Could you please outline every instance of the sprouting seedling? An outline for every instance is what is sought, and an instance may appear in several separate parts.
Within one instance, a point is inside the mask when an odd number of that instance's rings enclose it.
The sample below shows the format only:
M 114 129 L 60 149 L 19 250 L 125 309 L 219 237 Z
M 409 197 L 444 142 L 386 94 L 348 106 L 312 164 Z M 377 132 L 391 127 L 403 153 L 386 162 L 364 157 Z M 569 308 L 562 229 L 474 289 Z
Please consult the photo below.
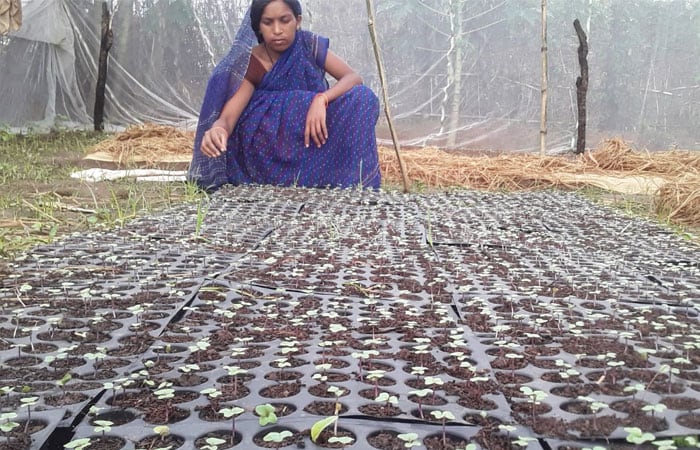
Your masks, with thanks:
M 582 396 L 577 397 L 578 400 L 587 402 L 590 409 L 593 414 L 593 426 L 597 431 L 597 422 L 596 424 L 597 417 L 597 413 L 602 409 L 608 407 L 608 404 L 604 402 L 598 401 L 590 397 Z
M 27 420 L 25 424 L 24 432 L 26 433 L 28 429 L 31 418 L 31 407 L 35 405 L 36 405 L 37 401 L 38 401 L 39 397 L 33 396 L 31 397 L 22 398 L 20 401 L 22 405 L 27 407 Z
M 336 400 L 335 403 L 335 415 L 338 415 L 342 407 L 339 398 L 346 393 L 346 390 L 342 388 L 335 386 L 331 386 L 326 390 L 329 392 L 335 395 Z
M 241 374 L 247 373 L 247 369 L 243 369 L 238 366 L 224 366 L 224 369 L 226 369 L 229 376 L 233 377 L 233 394 L 236 395 L 238 386 L 238 375 Z
M 420 382 L 422 377 L 428 369 L 426 367 L 420 366 L 415 366 L 411 368 L 411 374 L 416 376 L 418 381 Z
M 234 444 L 236 429 L 235 421 L 236 417 L 244 412 L 244 409 L 239 407 L 233 407 L 229 408 L 223 408 L 218 411 L 221 414 L 226 418 L 232 418 L 232 426 L 230 440 L 230 444 L 232 445 Z
M 536 405 L 541 404 L 541 401 L 545 399 L 548 394 L 543 391 L 539 390 L 534 390 L 527 386 L 522 386 L 519 390 L 528 397 L 528 402 L 530 402 L 532 406 L 531 410 L 533 421 L 536 416 Z
M 426 387 L 431 386 L 440 386 L 444 385 L 444 382 L 440 377 L 426 376 L 424 380 L 424 383 Z M 435 399 L 436 393 L 434 389 L 433 392 L 433 399 Z
M 371 357 L 379 355 L 379 352 L 376 350 L 364 350 L 366 351 L 354 352 L 350 356 L 359 360 L 359 370 L 358 374 L 360 378 L 360 381 L 364 381 L 364 377 L 362 367 L 362 360 L 368 360 L 368 370 L 371 370 Z
M 399 435 L 398 433 L 397 438 L 404 442 L 404 447 L 409 448 L 417 447 L 423 444 L 418 439 L 418 434 L 414 433 L 404 433 Z
M 107 349 L 103 347 L 97 347 L 95 353 L 87 353 L 83 356 L 87 359 L 93 361 L 93 374 L 94 372 L 96 375 L 101 360 L 107 357 Z
M 333 436 L 328 439 L 328 444 L 333 444 L 337 443 L 342 445 L 341 449 L 346 447 L 346 446 L 352 444 L 350 443 L 354 442 L 354 438 L 349 436 Z
M 284 369 L 292 366 L 291 362 L 286 358 L 278 358 L 273 361 L 274 365 L 280 369 L 279 374 L 278 381 L 280 381 L 284 380 L 285 376 L 285 374 Z
M 277 421 L 277 417 L 275 407 L 268 403 L 256 406 L 255 411 L 259 418 L 259 425 L 264 426 L 270 424 L 275 424 Z
M 341 324 L 338 324 L 334 323 L 330 325 L 329 326 L 329 332 L 332 333 L 341 333 L 347 331 L 347 328 Z
M 188 347 L 191 352 L 197 355 L 198 362 L 201 362 L 201 354 L 209 348 L 211 344 L 208 337 L 204 337 L 197 342 L 193 345 Z
M 19 426 L 20 424 L 11 420 L 16 418 L 17 414 L 14 412 L 9 412 L 0 414 L 0 430 L 6 435 L 8 446 L 10 441 L 10 432 Z
M 375 397 L 374 401 L 380 403 L 384 403 L 384 408 L 388 408 L 392 405 L 396 405 L 398 404 L 398 400 L 397 396 L 384 392 L 381 393 Z
M 642 407 L 642 410 L 646 412 L 651 412 L 651 416 L 654 417 L 655 413 L 662 413 L 666 411 L 667 407 L 666 405 L 662 403 L 657 403 L 659 404 L 652 404 L 646 405 Z
M 629 434 L 626 437 L 626 441 L 637 445 L 641 445 L 645 442 L 655 441 L 655 437 L 652 433 L 646 432 L 642 432 L 641 428 L 635 427 L 624 427 L 623 430 Z
M 240 366 L 243 354 L 244 356 L 248 350 L 248 348 L 246 347 L 238 347 L 233 349 L 232 348 L 231 356 L 238 359 L 237 360 L 239 365 Z
M 209 437 L 205 439 L 205 442 L 207 444 L 199 448 L 202 450 L 218 450 L 219 446 L 226 443 L 226 440 L 214 437 Z
M 521 447 L 526 447 L 530 444 L 529 443 L 537 439 L 535 439 L 535 438 L 523 436 L 518 436 L 518 439 L 514 440 L 512 444 L 517 445 Z
M 424 389 L 409 391 L 409 395 L 415 395 L 419 399 L 417 403 L 418 403 L 418 410 L 420 418 L 423 419 L 425 418 L 424 415 L 422 408 L 422 399 L 428 396 L 429 395 L 433 394 L 433 390 L 428 388 Z
M 498 425 L 499 430 L 502 431 L 506 432 L 507 437 L 510 438 L 510 433 L 511 433 L 517 429 L 515 426 L 506 424 L 502 424 Z
M 635 399 L 636 394 L 637 394 L 645 390 L 645 386 L 644 385 L 640 383 L 636 383 L 636 384 L 628 386 L 627 386 L 622 390 L 625 392 L 631 392 L 632 394 L 632 399 Z
M 165 423 L 169 423 L 170 414 L 172 407 L 172 400 L 174 397 L 174 389 L 168 386 L 164 386 L 161 383 L 161 388 L 153 392 L 155 396 L 156 395 L 159 400 L 166 400 L 165 411 Z
M 511 374 L 512 378 L 514 376 L 517 365 L 516 361 L 524 358 L 524 356 L 518 353 L 508 353 L 504 356 L 511 361 L 510 366 L 511 370 Z
M 170 430 L 168 426 L 166 425 L 160 425 L 153 428 L 154 433 L 158 435 L 160 439 L 158 439 L 161 443 L 166 441 L 165 440 L 170 434 Z M 169 445 L 168 449 L 172 447 L 170 446 Z M 157 450 L 159 449 L 155 449 L 153 450 Z M 153 443 L 152 446 L 154 445 Z
M 213 411 L 219 411 L 219 402 L 218 398 L 222 395 L 221 391 L 215 388 L 207 388 L 200 391 L 200 393 L 207 396 L 210 402 L 211 407 Z
M 0 393 L 5 396 L 7 400 L 9 400 L 10 394 L 14 391 L 15 387 L 13 386 L 4 386 L 0 387 Z
M 678 446 L 677 448 L 676 442 L 672 439 L 667 439 L 665 440 L 656 440 L 652 442 L 652 445 L 656 446 L 658 450 L 677 450 Z
M 96 433 L 102 433 L 103 437 L 106 433 L 111 431 L 111 426 L 115 424 L 111 421 L 107 420 L 95 420 L 93 424 L 97 425 L 94 429 L 95 434 Z
M 381 370 L 376 369 L 367 371 L 366 376 L 367 379 L 373 381 L 374 387 L 374 394 L 375 398 L 378 394 L 379 386 L 379 380 L 384 377 L 385 372 L 387 371 Z
M 182 372 L 184 377 L 188 377 L 192 375 L 197 371 L 201 369 L 199 365 L 197 364 L 186 364 L 183 366 L 178 367 L 178 370 Z
M 81 438 L 79 439 L 73 440 L 65 444 L 64 445 L 64 449 L 69 449 L 82 450 L 87 449 L 91 442 L 92 441 L 88 438 Z
M 446 422 L 449 420 L 454 420 L 455 416 L 449 411 L 441 411 L 437 410 L 430 413 L 434 418 L 441 421 L 442 425 L 442 437 L 443 447 L 447 445 L 446 426 Z
M 284 430 L 279 432 L 272 432 L 268 433 L 263 437 L 263 441 L 268 442 L 272 442 L 277 444 L 276 448 L 280 448 L 284 440 L 288 438 L 293 436 L 292 432 L 288 430 Z

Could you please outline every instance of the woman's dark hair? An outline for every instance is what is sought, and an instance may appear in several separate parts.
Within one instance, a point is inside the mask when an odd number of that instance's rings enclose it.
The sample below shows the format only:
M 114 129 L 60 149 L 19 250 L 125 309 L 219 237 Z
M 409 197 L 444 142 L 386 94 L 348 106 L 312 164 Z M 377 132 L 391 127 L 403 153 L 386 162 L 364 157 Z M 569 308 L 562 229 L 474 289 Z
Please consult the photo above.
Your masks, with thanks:
M 264 42 L 260 30 L 260 23 L 264 10 L 273 0 L 253 0 L 250 10 L 251 24 L 253 30 L 257 38 L 259 43 Z M 299 0 L 282 0 L 292 11 L 295 17 L 302 15 L 302 9 Z

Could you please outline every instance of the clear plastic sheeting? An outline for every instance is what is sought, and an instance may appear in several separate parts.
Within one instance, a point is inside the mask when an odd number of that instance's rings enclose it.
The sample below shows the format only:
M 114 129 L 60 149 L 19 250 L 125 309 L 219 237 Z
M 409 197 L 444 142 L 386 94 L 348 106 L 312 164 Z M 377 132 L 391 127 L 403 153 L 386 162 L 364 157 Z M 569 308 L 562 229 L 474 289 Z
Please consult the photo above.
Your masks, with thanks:
M 376 2 L 376 25 L 387 73 L 390 106 L 403 145 L 515 151 L 539 148 L 541 99 L 541 0 L 384 0 Z M 548 111 L 547 150 L 564 151 L 574 147 L 577 123 L 576 79 L 579 75 L 578 40 L 572 21 L 579 19 L 588 35 L 590 76 L 587 107 L 589 148 L 607 137 L 621 137 L 650 150 L 674 148 L 700 149 L 697 125 L 700 115 L 700 0 L 548 0 Z M 191 128 L 195 125 L 208 77 L 216 62 L 226 53 L 250 0 L 111 0 L 113 43 L 108 64 L 105 116 L 108 126 L 119 127 L 148 121 Z M 0 38 L 0 127 L 15 129 L 91 127 L 100 40 L 102 2 L 90 0 L 26 0 L 22 2 L 24 25 L 19 31 Z M 364 0 L 302 0 L 304 12 L 303 26 L 331 38 L 331 49 L 349 62 L 378 94 L 380 90 Z M 386 123 L 379 122 L 379 138 L 389 140 Z

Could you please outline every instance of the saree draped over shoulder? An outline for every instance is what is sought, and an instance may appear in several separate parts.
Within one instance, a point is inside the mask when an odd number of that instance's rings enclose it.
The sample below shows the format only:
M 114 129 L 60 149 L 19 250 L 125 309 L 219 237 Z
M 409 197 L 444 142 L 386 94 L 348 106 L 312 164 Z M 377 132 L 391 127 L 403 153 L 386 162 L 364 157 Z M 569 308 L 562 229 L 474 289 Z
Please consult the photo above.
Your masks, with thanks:
M 325 187 L 346 187 L 359 186 L 379 189 L 380 179 L 375 129 L 379 113 L 379 103 L 375 94 L 364 85 L 356 86 L 328 105 L 326 122 L 329 138 L 319 149 L 312 141 L 309 147 L 304 146 L 304 131 L 306 116 L 314 95 L 327 89 L 324 67 L 329 41 L 308 31 L 297 31 L 294 43 L 280 57 L 269 72 L 265 74 L 236 125 L 227 143 L 227 151 L 217 158 L 207 158 L 199 149 L 203 134 L 217 118 L 223 104 L 213 113 L 205 110 L 210 92 L 208 87 L 198 129 L 189 177 L 205 189 L 214 189 L 225 183 L 238 184 L 268 184 L 288 186 Z M 230 81 L 226 99 L 232 95 Z M 245 73 L 245 67 L 242 73 L 236 72 L 236 78 Z M 251 55 L 248 51 L 246 66 Z

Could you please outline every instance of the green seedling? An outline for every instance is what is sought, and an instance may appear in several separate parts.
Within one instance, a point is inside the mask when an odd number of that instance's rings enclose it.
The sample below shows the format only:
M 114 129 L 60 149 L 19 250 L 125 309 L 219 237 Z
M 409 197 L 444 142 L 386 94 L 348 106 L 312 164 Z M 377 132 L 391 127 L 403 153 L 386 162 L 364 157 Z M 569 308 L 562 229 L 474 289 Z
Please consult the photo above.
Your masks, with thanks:
M 421 441 L 418 439 L 418 435 L 415 433 L 405 433 L 401 434 L 397 434 L 397 438 L 404 442 L 404 447 L 409 448 L 417 447 L 422 445 Z
M 543 391 L 538 390 L 534 390 L 527 386 L 522 386 L 519 390 L 528 397 L 528 401 L 533 406 L 531 407 L 532 419 L 534 420 L 536 416 L 536 405 L 540 405 L 542 401 L 549 395 Z
M 380 403 L 384 403 L 384 407 L 388 409 L 391 405 L 395 405 L 398 404 L 398 400 L 397 396 L 391 395 L 389 393 L 383 392 L 376 396 L 374 400 L 374 401 Z
M 229 408 L 223 408 L 218 411 L 221 414 L 226 418 L 232 418 L 232 426 L 230 440 L 230 444 L 232 445 L 234 444 L 236 429 L 235 421 L 236 417 L 244 412 L 244 409 L 239 407 L 233 407 Z
M 103 437 L 106 433 L 111 431 L 111 426 L 115 424 L 111 421 L 105 420 L 95 420 L 94 422 L 96 426 L 97 425 L 94 429 L 94 433 L 102 433 Z
M 455 420 L 455 416 L 451 412 L 447 411 L 432 411 L 431 414 L 434 418 L 441 421 L 442 427 L 442 441 L 444 448 L 447 444 L 446 429 L 446 422 L 449 420 Z
M 626 437 L 627 442 L 634 443 L 632 444 L 640 445 L 646 442 L 650 442 L 655 440 L 655 436 L 651 433 L 647 432 L 642 432 L 641 428 L 635 427 L 626 427 L 622 429 L 629 434 Z
M 206 395 L 210 401 L 210 405 L 213 411 L 219 411 L 219 398 L 222 394 L 222 392 L 215 388 L 207 388 L 200 391 L 200 394 Z
M 16 418 L 17 414 L 14 412 L 4 413 L 0 414 L 0 430 L 6 437 L 8 445 L 9 447 L 10 439 L 10 433 L 16 428 L 20 426 L 20 424 L 11 420 Z
M 27 420 L 25 424 L 24 431 L 26 434 L 31 420 L 31 407 L 35 405 L 40 397 L 33 396 L 31 397 L 22 398 L 20 401 L 22 405 L 27 407 Z
M 414 395 L 419 398 L 418 402 L 418 409 L 419 415 L 421 419 L 425 419 L 424 414 L 422 408 L 422 399 L 428 396 L 433 394 L 433 390 L 428 388 L 424 389 L 409 391 L 409 395 Z
M 284 430 L 280 432 L 272 432 L 268 433 L 263 437 L 263 441 L 268 442 L 272 442 L 277 444 L 276 448 L 280 448 L 284 440 L 288 438 L 293 436 L 292 431 Z
M 238 386 L 238 374 L 244 374 L 248 372 L 246 369 L 242 369 L 238 366 L 224 366 L 224 369 L 226 369 L 229 376 L 233 377 L 233 394 L 236 395 Z
M 264 426 L 270 424 L 276 424 L 277 420 L 276 412 L 274 407 L 268 403 L 256 406 L 255 411 L 259 418 L 259 422 L 260 426 Z
M 80 438 L 82 439 L 77 439 L 64 444 L 64 448 L 67 449 L 83 450 L 87 448 L 90 445 L 91 441 L 89 438 Z
M 205 439 L 205 442 L 207 444 L 199 448 L 202 450 L 218 450 L 219 446 L 226 443 L 226 440 L 214 437 L 210 437 Z
M 174 397 L 174 389 L 166 386 L 154 391 L 154 395 L 156 395 L 159 400 L 166 400 L 165 411 L 165 423 L 169 423 L 170 414 L 172 410 L 172 400 Z

